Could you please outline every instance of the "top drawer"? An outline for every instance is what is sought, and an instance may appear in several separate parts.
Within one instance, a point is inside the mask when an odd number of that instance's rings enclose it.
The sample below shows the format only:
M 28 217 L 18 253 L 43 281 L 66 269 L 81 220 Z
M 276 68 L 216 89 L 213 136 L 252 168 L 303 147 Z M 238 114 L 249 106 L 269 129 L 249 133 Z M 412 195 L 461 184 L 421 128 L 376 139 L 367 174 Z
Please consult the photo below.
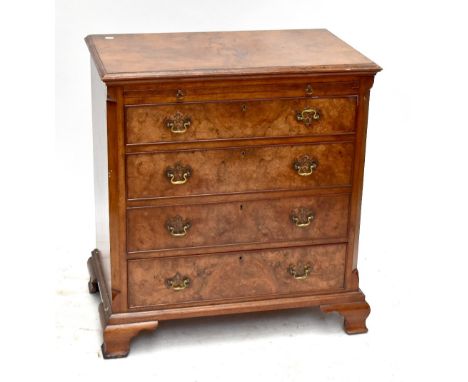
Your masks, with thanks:
M 356 96 L 332 98 L 307 98 L 241 101 L 150 105 L 126 106 L 126 136 L 127 144 L 140 144 L 172 142 L 186 142 L 202 140 L 244 139 L 272 137 L 305 136 L 329 134 L 352 133 L 355 128 Z

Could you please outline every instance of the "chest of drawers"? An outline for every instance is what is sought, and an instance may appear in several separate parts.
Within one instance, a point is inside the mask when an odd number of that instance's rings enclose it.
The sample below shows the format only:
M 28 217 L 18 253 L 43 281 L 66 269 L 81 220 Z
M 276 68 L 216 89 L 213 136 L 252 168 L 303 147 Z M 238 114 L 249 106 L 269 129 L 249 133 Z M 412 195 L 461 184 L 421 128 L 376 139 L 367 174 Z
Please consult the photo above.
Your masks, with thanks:
M 344 317 L 344 327 L 347 334 L 367 332 L 365 322 L 370 309 L 358 285 L 357 254 L 369 94 L 374 78 L 380 67 L 325 30 L 276 31 L 117 35 L 93 35 L 85 38 L 91 54 L 97 246 L 88 261 L 90 293 L 100 292 L 99 312 L 103 329 L 103 354 L 106 359 L 128 355 L 131 339 L 143 330 L 154 330 L 160 322 L 173 319 L 314 306 L 325 312 L 337 311 Z

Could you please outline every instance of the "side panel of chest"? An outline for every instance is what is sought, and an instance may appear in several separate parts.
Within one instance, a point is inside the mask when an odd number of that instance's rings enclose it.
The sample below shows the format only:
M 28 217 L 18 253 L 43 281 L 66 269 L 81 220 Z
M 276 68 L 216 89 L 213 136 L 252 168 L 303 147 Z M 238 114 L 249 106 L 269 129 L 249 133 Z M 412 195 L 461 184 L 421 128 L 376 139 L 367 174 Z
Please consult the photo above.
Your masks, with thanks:
M 108 125 L 107 104 L 107 88 L 101 81 L 94 63 L 91 60 L 91 79 L 92 101 L 93 150 L 94 178 L 95 213 L 96 235 L 96 246 L 99 250 L 99 254 L 104 275 L 107 290 L 111 291 L 111 254 L 109 224 L 110 220 L 109 213 L 108 151 L 108 134 L 107 129 Z

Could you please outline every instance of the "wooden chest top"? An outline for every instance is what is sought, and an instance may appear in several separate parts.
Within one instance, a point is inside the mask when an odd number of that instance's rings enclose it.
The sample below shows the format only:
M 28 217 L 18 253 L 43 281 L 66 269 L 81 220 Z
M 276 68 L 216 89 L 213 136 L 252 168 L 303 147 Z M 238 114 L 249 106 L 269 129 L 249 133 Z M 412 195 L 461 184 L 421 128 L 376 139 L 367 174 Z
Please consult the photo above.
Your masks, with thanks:
M 85 38 L 102 80 L 108 82 L 203 76 L 294 74 L 317 72 L 322 73 L 365 72 L 374 73 L 382 69 L 373 62 L 325 29 L 301 30 L 179 33 L 145 34 L 91 35 Z

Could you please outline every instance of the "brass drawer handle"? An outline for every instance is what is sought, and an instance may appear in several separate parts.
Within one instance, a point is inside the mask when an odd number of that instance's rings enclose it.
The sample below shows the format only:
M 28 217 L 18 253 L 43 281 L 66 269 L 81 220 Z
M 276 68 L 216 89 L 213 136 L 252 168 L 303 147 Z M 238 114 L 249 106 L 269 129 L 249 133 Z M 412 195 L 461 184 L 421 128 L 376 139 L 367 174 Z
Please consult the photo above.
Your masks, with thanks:
M 311 270 L 309 265 L 305 265 L 303 268 L 303 270 L 300 274 L 297 270 L 296 272 L 295 266 L 291 264 L 288 268 L 288 273 L 292 276 L 297 280 L 302 280 L 306 279 L 309 275 Z
M 192 170 L 190 166 L 185 166 L 178 162 L 179 163 L 176 163 L 174 167 L 167 167 L 166 171 L 166 175 L 170 180 L 171 184 L 178 185 L 183 184 L 187 182 L 188 178 L 190 178 L 192 174 Z
M 293 164 L 293 168 L 297 171 L 298 175 L 303 176 L 310 176 L 318 166 L 318 162 L 314 159 L 307 155 L 303 155 L 297 158 L 296 158 Z
M 177 111 L 172 117 L 168 118 L 165 119 L 165 126 L 169 129 L 170 129 L 172 133 L 177 134 L 185 133 L 187 130 L 191 125 L 191 118 L 187 116 L 184 116 L 181 112 Z
M 186 235 L 188 231 L 188 230 L 191 226 L 191 222 L 188 220 L 183 219 L 180 215 L 177 215 L 177 216 L 169 218 L 166 222 L 166 227 L 168 231 L 172 236 L 177 237 L 182 237 Z
M 290 214 L 290 218 L 291 220 L 297 227 L 302 228 L 309 226 L 315 217 L 314 213 L 309 209 L 301 207 L 296 209 L 292 210 Z
M 307 108 L 309 109 L 305 109 L 301 112 L 297 112 L 296 115 L 296 119 L 298 122 L 302 122 L 305 126 L 309 126 L 313 123 L 312 122 L 320 119 L 320 115 L 318 111 L 317 110 L 312 108 Z
M 183 290 L 187 288 L 191 285 L 191 281 L 189 277 L 187 276 L 182 277 L 178 271 L 175 276 L 171 278 L 165 280 L 166 287 L 175 291 L 179 291 Z

